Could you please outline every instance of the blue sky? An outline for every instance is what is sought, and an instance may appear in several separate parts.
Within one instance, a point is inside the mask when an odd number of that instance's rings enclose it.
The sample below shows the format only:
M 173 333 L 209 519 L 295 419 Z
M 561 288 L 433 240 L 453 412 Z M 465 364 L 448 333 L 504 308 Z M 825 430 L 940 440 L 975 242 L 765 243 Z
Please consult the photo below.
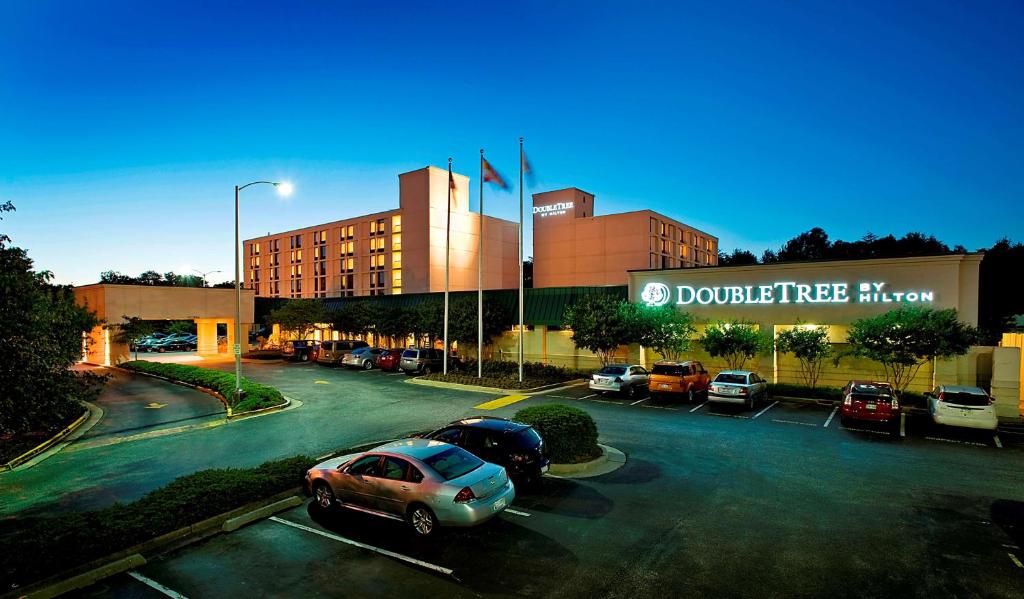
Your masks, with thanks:
M 0 226 L 61 282 L 93 283 L 101 270 L 224 270 L 212 280 L 231 278 L 232 185 L 262 178 L 287 178 L 296 184 L 295 196 L 282 203 L 268 186 L 245 191 L 242 234 L 247 237 L 397 206 L 397 173 L 454 158 L 456 170 L 476 179 L 479 147 L 507 178 L 515 179 L 517 137 L 523 135 L 539 178 L 534 192 L 574 185 L 597 194 L 597 214 L 649 207 L 720 236 L 722 248 L 744 247 L 758 253 L 812 227 L 823 226 L 834 239 L 921 231 L 974 250 L 1005 236 L 1024 240 L 1024 6 L 1020 2 L 664 3 L 583 2 L 441 3 L 69 1 L 4 2 L 0 22 L 0 201 L 12 200 L 18 208 Z M 517 194 L 489 191 L 488 213 L 515 219 Z

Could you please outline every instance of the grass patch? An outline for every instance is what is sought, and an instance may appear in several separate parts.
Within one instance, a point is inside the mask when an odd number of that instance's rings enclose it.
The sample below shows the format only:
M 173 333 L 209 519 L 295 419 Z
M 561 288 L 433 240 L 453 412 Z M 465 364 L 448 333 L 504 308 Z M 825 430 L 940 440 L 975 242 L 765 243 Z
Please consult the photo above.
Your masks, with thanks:
M 122 363 L 121 367 L 129 370 L 162 376 L 173 380 L 215 390 L 228 400 L 236 414 L 281 405 L 286 401 L 276 388 L 254 382 L 244 378 L 240 381 L 244 395 L 241 402 L 235 401 L 235 378 L 234 374 L 182 364 L 162 363 L 139 360 Z
M 316 461 L 304 455 L 265 463 L 252 469 L 210 469 L 181 477 L 129 504 L 117 504 L 101 510 L 66 514 L 49 518 L 13 519 L 0 522 L 0 578 L 5 581 L 4 590 L 10 589 L 10 584 L 26 585 L 43 579 L 57 571 L 65 571 L 129 548 L 159 536 L 299 486 L 305 473 Z
M 511 389 L 528 389 L 548 385 L 561 383 L 590 376 L 592 371 L 571 369 L 539 363 L 523 363 L 523 382 L 518 381 L 518 362 L 503 362 L 485 361 L 482 368 L 483 378 L 476 378 L 477 364 L 473 359 L 460 366 L 460 372 L 447 374 L 435 373 L 423 376 L 424 379 L 451 383 Z

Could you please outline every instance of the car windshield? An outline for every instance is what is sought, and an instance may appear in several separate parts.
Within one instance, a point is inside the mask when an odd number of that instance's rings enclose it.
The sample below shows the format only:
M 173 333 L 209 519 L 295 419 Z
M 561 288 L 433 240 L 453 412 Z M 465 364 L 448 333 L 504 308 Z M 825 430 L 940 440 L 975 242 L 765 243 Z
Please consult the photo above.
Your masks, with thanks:
M 987 395 L 977 393 L 963 392 L 947 392 L 943 393 L 942 398 L 944 402 L 958 405 L 971 406 L 976 407 L 989 405 L 989 399 Z
M 611 375 L 622 375 L 626 373 L 626 368 L 621 366 L 608 366 L 601 369 L 598 374 Z
M 715 377 L 714 382 L 718 383 L 739 384 L 747 384 L 747 376 L 742 374 L 726 373 L 721 373 Z
M 453 447 L 422 460 L 446 480 L 451 480 L 462 476 L 480 467 L 483 461 L 464 450 L 458 447 Z
M 656 375 L 683 376 L 683 368 L 681 365 L 673 364 L 655 364 L 652 370 L 652 374 Z
M 855 384 L 852 388 L 852 392 L 859 395 L 888 396 L 891 394 L 889 388 L 886 386 L 870 384 Z
M 856 392 L 851 394 L 851 399 L 861 401 L 874 401 L 880 399 L 885 400 L 889 400 L 889 394 L 874 394 L 856 393 Z
M 408 349 L 403 352 L 402 357 L 407 358 L 416 358 L 418 354 L 417 350 L 412 349 Z

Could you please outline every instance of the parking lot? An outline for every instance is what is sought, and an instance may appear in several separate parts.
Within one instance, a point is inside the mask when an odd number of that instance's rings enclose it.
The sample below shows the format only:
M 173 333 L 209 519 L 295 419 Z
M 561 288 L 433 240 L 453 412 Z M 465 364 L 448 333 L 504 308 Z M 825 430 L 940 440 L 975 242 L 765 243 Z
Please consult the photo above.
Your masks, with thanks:
M 602 441 L 627 453 L 625 467 L 605 476 L 575 480 L 548 478 L 538 492 L 521 491 L 511 509 L 481 528 L 451 530 L 430 541 L 416 540 L 399 524 L 347 513 L 325 515 L 305 505 L 155 559 L 131 575 L 121 575 L 80 592 L 88 597 L 180 596 L 481 596 L 630 597 L 648 595 L 683 596 L 964 596 L 1019 597 L 1023 587 L 1024 493 L 1020 480 L 1024 449 L 993 437 L 931 427 L 925 415 L 909 414 L 901 427 L 841 425 L 831 405 L 770 402 L 752 411 L 706 404 L 657 403 L 596 396 L 581 386 L 532 397 L 487 412 L 505 417 L 528 405 L 554 401 L 582 407 L 596 419 Z M 451 392 L 404 384 L 405 377 L 304 365 L 272 364 L 246 365 L 249 376 L 275 384 L 307 402 L 292 418 L 307 410 L 344 422 L 378 407 L 385 414 L 402 414 L 402 427 L 419 421 L 424 429 L 480 410 L 494 395 Z

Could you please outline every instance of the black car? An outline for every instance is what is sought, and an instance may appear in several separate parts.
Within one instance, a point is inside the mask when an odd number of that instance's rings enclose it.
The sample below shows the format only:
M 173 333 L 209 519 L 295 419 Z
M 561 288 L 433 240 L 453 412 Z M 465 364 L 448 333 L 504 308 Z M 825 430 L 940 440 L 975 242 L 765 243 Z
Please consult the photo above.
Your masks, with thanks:
M 319 355 L 320 342 L 315 340 L 297 340 L 286 342 L 281 351 L 283 359 L 292 361 L 307 362 L 311 360 L 315 361 Z
M 548 469 L 549 461 L 544 455 L 544 442 L 539 433 L 529 425 L 502 418 L 487 416 L 478 416 L 455 421 L 423 437 L 449 443 L 463 448 L 484 460 L 504 467 L 510 475 L 528 483 L 536 483 Z

